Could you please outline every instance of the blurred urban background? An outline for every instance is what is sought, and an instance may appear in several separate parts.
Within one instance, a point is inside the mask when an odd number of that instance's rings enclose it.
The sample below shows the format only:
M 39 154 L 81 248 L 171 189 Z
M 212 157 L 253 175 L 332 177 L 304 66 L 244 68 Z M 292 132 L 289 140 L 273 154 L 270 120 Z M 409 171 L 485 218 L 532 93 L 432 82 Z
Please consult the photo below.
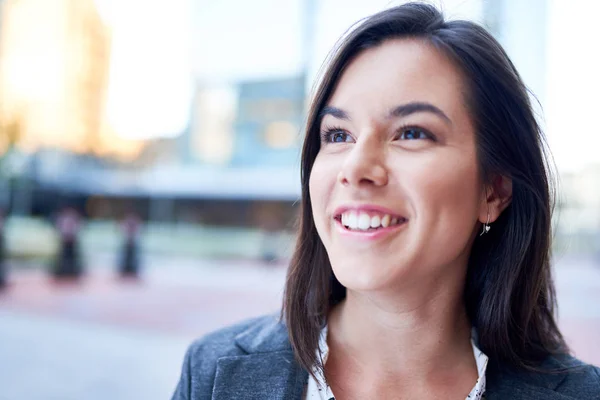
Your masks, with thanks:
M 304 117 L 313 82 L 329 50 L 354 21 L 402 1 L 359 0 L 0 0 L 0 358 L 0 399 L 162 399 L 170 396 L 178 377 L 185 348 L 193 338 L 223 325 L 279 309 L 286 265 L 293 247 L 295 219 L 300 192 L 299 155 Z M 594 26 L 600 3 L 584 0 L 435 0 L 449 17 L 472 19 L 485 25 L 502 42 L 531 91 L 554 158 L 559 185 L 555 221 L 555 264 L 561 325 L 577 356 L 600 365 L 600 130 L 597 120 L 600 62 L 593 45 L 600 37 Z

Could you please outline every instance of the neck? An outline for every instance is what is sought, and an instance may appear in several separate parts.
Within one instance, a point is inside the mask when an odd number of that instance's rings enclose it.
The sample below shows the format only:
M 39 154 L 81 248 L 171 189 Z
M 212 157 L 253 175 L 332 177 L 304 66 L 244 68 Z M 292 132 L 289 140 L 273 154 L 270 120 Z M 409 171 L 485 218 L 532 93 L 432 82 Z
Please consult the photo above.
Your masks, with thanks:
M 438 288 L 420 289 L 403 295 L 395 294 L 393 299 L 388 296 L 369 293 L 360 293 L 348 290 L 346 299 L 333 309 L 330 315 L 328 341 L 331 351 L 345 354 L 367 370 L 379 373 L 408 374 L 416 378 L 418 374 L 425 378 L 442 369 L 455 367 L 457 363 L 474 365 L 472 349 L 470 341 L 471 328 L 462 299 L 462 290 L 457 290 L 446 284 Z

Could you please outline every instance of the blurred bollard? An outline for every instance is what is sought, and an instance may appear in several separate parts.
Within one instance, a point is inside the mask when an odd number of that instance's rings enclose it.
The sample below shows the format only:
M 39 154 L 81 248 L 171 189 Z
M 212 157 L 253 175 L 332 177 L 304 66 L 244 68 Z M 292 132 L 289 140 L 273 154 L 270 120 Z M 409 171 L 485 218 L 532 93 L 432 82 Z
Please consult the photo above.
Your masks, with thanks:
M 263 237 L 261 253 L 262 253 L 262 261 L 268 264 L 273 264 L 277 262 L 278 258 L 277 250 L 278 236 L 278 232 L 271 230 L 263 230 Z
M 59 213 L 56 224 L 60 237 L 60 249 L 58 254 L 52 271 L 55 278 L 61 279 L 64 278 L 79 278 L 83 272 L 83 268 L 79 245 L 78 236 L 80 225 L 80 218 L 78 212 L 74 209 L 70 208 L 66 208 Z
M 7 268 L 6 263 L 5 242 L 5 237 L 4 224 L 5 220 L 4 216 L 4 212 L 0 209 L 0 290 L 4 289 L 7 285 Z
M 279 234 L 277 217 L 272 214 L 264 215 L 263 213 L 263 219 L 261 229 L 262 234 L 261 255 L 262 261 L 268 264 L 275 264 L 278 259 L 278 240 Z
M 270 264 L 276 264 L 279 256 L 279 249 L 278 247 L 281 223 L 281 210 L 277 205 L 269 204 L 258 204 L 254 210 L 255 218 L 261 234 L 260 253 L 261 260 L 265 263 Z
M 124 238 L 124 243 L 122 251 L 122 255 L 120 260 L 119 271 L 120 275 L 124 277 L 138 277 L 139 275 L 140 266 L 138 242 L 138 235 L 141 224 L 140 218 L 134 213 L 129 213 L 122 223 L 122 227 Z

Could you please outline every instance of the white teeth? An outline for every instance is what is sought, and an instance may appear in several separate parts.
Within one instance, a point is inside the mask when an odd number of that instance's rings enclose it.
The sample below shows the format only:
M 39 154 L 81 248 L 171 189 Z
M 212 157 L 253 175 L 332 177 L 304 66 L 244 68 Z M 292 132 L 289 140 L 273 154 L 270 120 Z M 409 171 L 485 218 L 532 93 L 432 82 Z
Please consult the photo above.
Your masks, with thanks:
M 391 219 L 390 215 L 386 214 L 382 219 L 381 221 L 381 225 L 385 228 L 386 228 L 390 225 Z
M 358 221 L 357 214 L 354 212 L 350 212 L 347 217 L 347 225 L 345 225 L 351 229 L 357 229 L 358 227 Z
M 371 217 L 370 222 L 370 227 L 373 228 L 378 228 L 380 225 L 381 219 L 378 215 L 374 215 L 376 216 Z
M 371 219 L 368 214 L 364 213 L 360 213 L 358 219 L 358 228 L 362 230 L 366 230 L 370 228 Z
M 381 215 L 375 215 L 371 216 L 365 212 L 348 211 L 341 215 L 341 224 L 351 230 L 363 230 L 376 229 L 381 227 L 385 228 L 396 225 L 405 221 L 403 218 L 393 217 L 389 214 Z

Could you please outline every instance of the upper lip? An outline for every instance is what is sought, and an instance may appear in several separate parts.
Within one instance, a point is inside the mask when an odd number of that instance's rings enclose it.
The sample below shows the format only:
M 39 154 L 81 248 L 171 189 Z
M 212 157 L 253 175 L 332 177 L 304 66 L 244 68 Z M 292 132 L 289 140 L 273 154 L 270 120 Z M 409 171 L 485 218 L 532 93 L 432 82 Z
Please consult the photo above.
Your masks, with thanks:
M 342 205 L 336 208 L 334 212 L 334 219 L 340 216 L 344 213 L 348 211 L 352 211 L 361 212 L 359 211 L 368 212 L 375 212 L 381 214 L 388 214 L 392 217 L 408 219 L 406 217 L 390 209 L 378 205 L 370 204 L 356 204 L 352 205 L 348 204 L 349 205 Z

